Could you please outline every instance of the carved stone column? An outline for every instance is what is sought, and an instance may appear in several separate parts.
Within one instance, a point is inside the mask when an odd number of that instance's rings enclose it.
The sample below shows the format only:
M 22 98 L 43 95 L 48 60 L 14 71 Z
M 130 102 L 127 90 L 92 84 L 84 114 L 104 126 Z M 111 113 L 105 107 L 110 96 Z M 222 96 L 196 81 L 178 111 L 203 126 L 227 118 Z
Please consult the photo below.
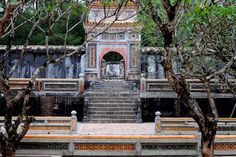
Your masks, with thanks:
M 85 98 L 84 101 L 83 114 L 83 120 L 86 120 L 88 117 L 88 104 L 89 102 L 87 98 Z
M 86 76 L 82 73 L 80 73 L 79 76 L 79 93 L 83 93 L 85 88 L 84 85 L 84 76 Z
M 137 122 L 140 123 L 142 122 L 142 111 L 141 100 L 140 97 L 137 101 Z
M 140 92 L 143 93 L 146 91 L 146 83 L 145 74 L 141 74 L 140 85 Z
M 77 131 L 77 115 L 76 117 L 77 112 L 73 110 L 71 113 L 71 131 Z

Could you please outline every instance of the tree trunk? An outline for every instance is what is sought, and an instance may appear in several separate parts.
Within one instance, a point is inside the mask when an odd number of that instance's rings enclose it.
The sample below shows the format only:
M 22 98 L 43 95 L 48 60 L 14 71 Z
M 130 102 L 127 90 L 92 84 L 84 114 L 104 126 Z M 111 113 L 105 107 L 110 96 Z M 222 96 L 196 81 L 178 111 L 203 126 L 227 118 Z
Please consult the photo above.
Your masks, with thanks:
M 206 125 L 207 123 L 206 129 L 208 130 L 201 131 L 202 135 L 201 142 L 202 146 L 201 144 L 202 150 L 202 157 L 214 157 L 214 141 L 217 130 L 217 120 L 209 118 L 206 121 Z
M 14 155 L 15 153 L 13 148 L 9 146 L 6 146 L 5 149 L 2 150 L 2 157 L 14 157 Z
M 214 157 L 214 143 L 210 141 L 212 140 L 208 138 L 209 139 L 205 139 L 203 140 L 202 138 L 202 157 Z

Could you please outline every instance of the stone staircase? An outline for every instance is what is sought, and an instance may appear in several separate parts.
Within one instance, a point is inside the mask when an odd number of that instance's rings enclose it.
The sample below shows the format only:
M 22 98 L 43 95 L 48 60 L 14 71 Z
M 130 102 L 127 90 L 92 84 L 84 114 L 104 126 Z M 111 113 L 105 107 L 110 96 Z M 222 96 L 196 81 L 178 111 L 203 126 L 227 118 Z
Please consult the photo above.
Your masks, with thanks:
M 141 112 L 140 108 L 138 104 L 140 104 L 138 101 L 139 94 L 134 90 L 132 86 L 123 80 L 110 80 L 108 81 L 99 81 L 92 84 L 90 89 L 86 93 L 86 98 L 85 102 L 84 115 L 83 122 L 100 123 L 128 123 L 141 122 Z

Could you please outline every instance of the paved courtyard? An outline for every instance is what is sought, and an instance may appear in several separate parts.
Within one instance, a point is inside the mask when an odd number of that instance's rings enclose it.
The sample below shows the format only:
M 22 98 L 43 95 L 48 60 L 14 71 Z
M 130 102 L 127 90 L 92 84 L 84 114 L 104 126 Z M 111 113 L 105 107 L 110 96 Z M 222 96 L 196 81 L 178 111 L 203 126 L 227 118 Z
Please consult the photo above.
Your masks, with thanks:
M 155 134 L 154 125 L 154 123 L 78 123 L 78 134 L 81 135 L 150 135 Z

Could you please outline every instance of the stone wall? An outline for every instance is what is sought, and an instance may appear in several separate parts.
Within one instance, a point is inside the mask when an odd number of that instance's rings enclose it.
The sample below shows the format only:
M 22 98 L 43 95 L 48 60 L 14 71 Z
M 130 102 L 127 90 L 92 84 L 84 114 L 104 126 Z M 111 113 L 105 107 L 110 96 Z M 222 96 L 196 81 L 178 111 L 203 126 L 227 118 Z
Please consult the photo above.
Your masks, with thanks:
M 162 117 L 189 117 L 188 113 L 185 107 L 183 106 L 178 106 L 175 104 L 176 98 L 142 98 L 142 118 L 143 122 L 154 122 L 155 118 L 155 112 L 157 111 L 161 111 L 162 115 Z M 216 106 L 218 110 L 219 117 L 223 117 L 228 118 L 232 114 L 232 117 L 236 117 L 236 111 L 232 113 L 235 104 L 236 100 L 233 98 L 222 98 L 220 99 L 215 99 Z M 205 106 L 208 102 L 207 98 L 200 98 L 196 99 L 205 114 L 207 113 L 207 109 Z
M 80 56 L 82 55 L 80 54 L 76 54 L 63 60 L 57 63 L 49 65 L 46 69 L 41 72 L 38 77 L 41 78 L 79 78 L 79 75 L 82 70 L 83 72 L 83 67 L 84 61 L 81 62 L 81 58 L 85 58 Z M 47 59 L 45 52 L 32 52 L 30 51 L 26 53 L 25 54 L 21 63 L 17 70 L 13 73 L 13 77 L 18 78 L 28 78 L 32 76 L 37 67 L 42 66 Z M 15 51 L 11 53 L 7 60 L 5 66 L 6 71 L 9 72 L 11 67 L 13 66 L 20 55 L 20 51 Z M 50 54 L 53 60 L 63 55 L 63 53 L 53 52 L 50 53 Z M 0 51 L 1 55 L 4 54 L 2 53 L 4 52 Z
M 81 121 L 82 121 L 83 113 L 83 107 L 84 101 L 83 97 L 79 96 L 75 97 L 55 96 L 45 96 L 41 97 L 30 97 L 30 103 L 31 107 L 30 110 L 30 114 L 36 116 L 69 116 L 71 115 L 71 111 L 74 110 L 78 113 L 78 120 Z M 23 98 L 17 105 L 14 109 L 13 114 L 15 116 L 19 115 L 22 111 L 21 112 L 23 102 Z M 2 98 L 0 98 L 0 116 L 4 116 L 5 112 L 5 110 L 2 104 L 4 103 L 4 99 Z

